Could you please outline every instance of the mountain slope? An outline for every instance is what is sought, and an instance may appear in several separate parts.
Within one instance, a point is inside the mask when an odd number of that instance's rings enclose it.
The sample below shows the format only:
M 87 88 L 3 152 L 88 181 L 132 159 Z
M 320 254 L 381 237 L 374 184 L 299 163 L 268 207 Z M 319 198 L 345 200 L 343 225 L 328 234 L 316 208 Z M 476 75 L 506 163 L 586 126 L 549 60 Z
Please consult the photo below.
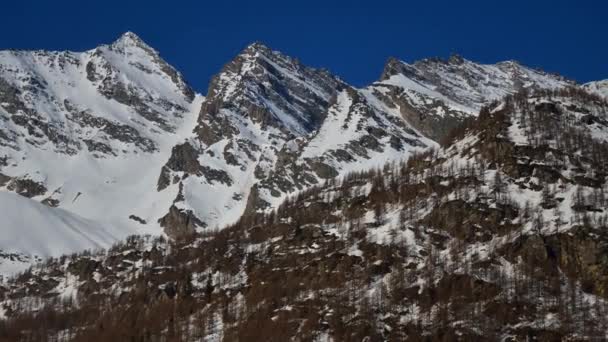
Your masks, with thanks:
M 448 61 L 434 59 L 408 64 L 394 60 L 389 61 L 380 81 L 362 89 L 356 89 L 325 70 L 314 69 L 259 43 L 250 44 L 211 81 L 207 98 L 194 94 L 179 73 L 162 59 L 157 52 L 132 33 L 126 33 L 115 42 L 86 52 L 0 51 L 0 189 L 17 193 L 50 206 L 60 208 L 122 233 L 119 238 L 134 234 L 165 234 L 175 238 L 208 228 L 221 227 L 238 221 L 242 216 L 274 210 L 289 196 L 338 176 L 404 160 L 417 153 L 437 146 L 437 141 L 446 137 L 449 129 L 471 116 L 484 104 L 522 89 L 559 88 L 569 85 L 569 81 L 510 62 L 482 66 L 455 56 Z
M 560 76 L 553 75 L 526 67 L 514 61 L 506 61 L 491 65 L 476 63 L 455 55 L 446 60 L 437 58 L 425 59 L 411 64 L 391 58 L 386 64 L 380 80 L 369 88 L 382 95 L 386 102 L 400 109 L 407 121 L 433 139 L 440 140 L 450 129 L 459 124 L 464 117 L 475 116 L 481 107 L 491 102 L 524 89 L 555 89 L 575 84 Z
M 17 193 L 50 206 L 61 208 L 115 232 L 117 239 L 136 233 L 162 233 L 157 220 L 170 205 L 174 195 L 157 194 L 155 190 L 158 172 L 174 146 L 194 128 L 202 97 L 194 94 L 180 74 L 163 60 L 157 52 L 132 33 L 126 33 L 113 43 L 84 52 L 0 51 L 0 189 Z M 48 225 L 49 232 L 56 227 Z M 6 208 L 0 208 L 3 216 Z
M 2 209 L 2 233 L 0 237 L 0 254 L 4 256 L 0 263 L 0 274 L 10 274 L 28 267 L 33 261 L 89 250 L 108 248 L 117 241 L 125 233 L 120 231 L 110 231 L 111 227 L 102 226 L 98 223 L 82 218 L 62 209 L 49 207 L 27 198 L 16 194 L 5 192 L 0 192 L 0 205 Z
M 436 59 L 422 60 L 411 65 L 395 60 L 389 61 L 380 81 L 366 88 L 356 89 L 325 71 L 305 67 L 296 60 L 258 43 L 249 46 L 222 70 L 213 80 L 199 117 L 196 133 L 187 143 L 176 148 L 160 175 L 158 188 L 161 192 L 168 187 L 178 192 L 172 208 L 160 223 L 175 235 L 204 227 L 222 226 L 236 221 L 241 215 L 275 207 L 288 195 L 347 172 L 368 169 L 392 161 L 407 159 L 412 153 L 432 147 L 453 127 L 477 112 L 482 105 L 522 89 L 555 89 L 574 84 L 560 77 L 529 69 L 514 62 L 505 62 L 494 65 L 480 65 L 455 56 L 447 61 Z
M 163 193 L 168 188 L 178 192 L 171 210 L 160 222 L 174 235 L 191 232 L 197 228 L 219 226 L 235 222 L 242 214 L 276 207 L 286 196 L 309 186 L 352 170 L 361 170 L 393 160 L 405 159 L 413 151 L 436 145 L 433 141 L 424 137 L 409 126 L 393 109 L 386 106 L 368 91 L 355 89 L 326 71 L 305 67 L 296 60 L 255 42 L 248 47 L 232 61 L 212 80 L 209 91 L 201 110 L 195 133 L 185 144 L 175 147 L 159 178 L 158 190 Z
M 147 338 L 221 341 L 225 340 L 398 341 L 407 339 L 433 341 L 458 340 L 520 341 L 605 340 L 608 326 L 607 194 L 608 148 L 608 102 L 577 87 L 551 91 L 537 90 L 515 94 L 482 108 L 477 118 L 459 127 L 443 147 L 412 156 L 407 162 L 387 165 L 384 169 L 358 172 L 314 186 L 283 202 L 274 213 L 246 217 L 222 231 L 198 233 L 182 241 L 168 242 L 164 239 L 132 238 L 109 251 L 54 260 L 12 280 L 2 288 L 6 337 L 16 339 L 39 330 L 46 336 L 69 336 L 76 341 L 114 340 Z M 55 300 L 74 296 L 74 288 L 83 301 Z

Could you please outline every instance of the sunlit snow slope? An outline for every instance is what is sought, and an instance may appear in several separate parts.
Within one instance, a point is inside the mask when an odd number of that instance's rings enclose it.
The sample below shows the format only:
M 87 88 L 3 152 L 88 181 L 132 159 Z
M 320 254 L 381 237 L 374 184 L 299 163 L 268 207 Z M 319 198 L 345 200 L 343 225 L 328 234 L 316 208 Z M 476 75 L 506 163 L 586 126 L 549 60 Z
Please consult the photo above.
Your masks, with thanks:
M 111 246 L 123 233 L 118 229 L 83 218 L 68 211 L 58 208 L 51 208 L 36 201 L 13 193 L 0 192 L 0 206 L 2 210 L 2 231 L 0 235 L 0 254 L 7 257 L 0 264 L 0 274 L 12 273 L 28 265 L 32 259 L 54 256 L 81 251 L 87 249 L 94 250 Z
M 157 52 L 132 33 L 126 33 L 115 42 L 86 52 L 0 51 L 0 189 L 17 193 L 52 207 L 57 207 L 87 219 L 77 222 L 85 232 L 90 232 L 89 222 L 114 232 L 111 236 L 113 241 L 135 233 L 162 233 L 157 221 L 168 209 L 175 194 L 155 192 L 158 172 L 169 156 L 172 147 L 194 128 L 203 97 L 194 94 L 178 72 L 164 61 Z M 49 221 L 44 229 L 52 236 L 58 228 Z M 12 208 L 0 206 L 0 216 L 5 217 Z M 47 247 L 52 249 L 55 243 L 52 239 Z M 82 248 L 88 248 L 90 244 L 83 243 Z M 24 235 L 21 239 L 35 238 Z M 24 224 L 28 222 L 24 212 Z

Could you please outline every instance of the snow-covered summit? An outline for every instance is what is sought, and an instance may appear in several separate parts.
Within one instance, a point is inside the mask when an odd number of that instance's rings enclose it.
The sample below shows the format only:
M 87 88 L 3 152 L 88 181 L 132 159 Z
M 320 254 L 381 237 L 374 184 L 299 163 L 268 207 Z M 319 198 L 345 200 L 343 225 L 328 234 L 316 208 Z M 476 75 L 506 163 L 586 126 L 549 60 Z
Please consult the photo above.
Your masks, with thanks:
M 156 222 L 161 212 L 169 207 L 170 199 L 154 196 L 158 171 L 173 146 L 193 129 L 202 98 L 195 95 L 180 73 L 163 60 L 157 51 L 151 48 L 133 33 L 127 33 L 113 43 L 82 52 L 22 51 L 0 51 L 0 190 L 13 192 L 84 218 L 86 222 L 95 222 L 96 226 L 115 229 L 121 234 L 111 235 L 118 239 L 141 231 L 161 233 Z M 50 220 L 47 228 L 51 235 L 55 228 Z M 0 207 L 0 214 L 4 216 L 9 207 Z M 149 223 L 144 225 L 129 217 L 132 216 Z
M 305 134 L 317 128 L 323 117 L 330 98 L 336 93 L 336 89 L 343 87 L 344 83 L 336 77 L 324 70 L 319 70 L 305 66 L 295 59 L 273 50 L 261 43 L 257 42 L 248 46 L 234 59 L 225 66 L 218 76 L 212 80 L 208 97 L 215 101 L 230 102 L 241 110 L 249 110 L 255 107 L 259 112 L 263 111 L 268 115 L 264 117 L 267 124 L 279 127 L 284 127 L 294 134 Z
M 131 31 L 127 31 L 120 36 L 117 40 L 112 43 L 112 45 L 117 47 L 122 46 L 138 46 L 147 49 L 156 51 L 147 44 L 135 33 Z
M 394 58 L 389 59 L 379 81 L 369 87 L 382 96 L 387 103 L 398 107 L 409 122 L 433 139 L 441 139 L 453 127 L 466 117 L 476 115 L 481 107 L 493 101 L 522 90 L 535 88 L 554 89 L 574 85 L 574 83 L 559 76 L 532 69 L 512 60 L 493 64 L 482 64 L 473 62 L 457 55 L 453 55 L 449 59 L 433 58 L 424 59 L 410 64 Z
M 420 91 L 424 88 L 429 91 L 433 91 L 463 107 L 474 111 L 491 101 L 496 100 L 525 88 L 536 88 L 553 89 L 575 84 L 558 75 L 554 75 L 527 67 L 515 61 L 506 61 L 493 64 L 481 64 L 466 59 L 458 55 L 453 55 L 448 59 L 432 58 L 420 60 L 411 64 L 392 58 L 388 61 L 378 83 L 408 87 L 407 81 L 416 83 Z

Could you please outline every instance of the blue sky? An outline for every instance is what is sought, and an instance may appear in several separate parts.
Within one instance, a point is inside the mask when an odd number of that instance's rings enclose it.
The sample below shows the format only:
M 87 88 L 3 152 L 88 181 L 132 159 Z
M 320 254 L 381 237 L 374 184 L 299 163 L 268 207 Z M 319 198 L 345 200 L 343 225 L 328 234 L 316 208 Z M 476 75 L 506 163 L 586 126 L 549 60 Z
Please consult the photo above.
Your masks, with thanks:
M 127 0 L 83 1 L 29 1 L 3 2 L 0 24 L 0 49 L 22 49 L 85 50 L 116 39 L 122 32 L 133 31 L 158 50 L 168 61 L 179 69 L 196 89 L 204 92 L 212 75 L 250 42 L 261 41 L 273 48 L 298 58 L 305 64 L 327 68 L 352 84 L 362 86 L 377 79 L 387 58 L 392 55 L 407 61 L 435 56 L 446 57 L 455 52 L 471 60 L 487 63 L 515 59 L 527 65 L 558 73 L 581 82 L 608 78 L 608 1 L 597 0 L 515 1 L 333 1 L 329 0 L 287 1 L 131 1 Z

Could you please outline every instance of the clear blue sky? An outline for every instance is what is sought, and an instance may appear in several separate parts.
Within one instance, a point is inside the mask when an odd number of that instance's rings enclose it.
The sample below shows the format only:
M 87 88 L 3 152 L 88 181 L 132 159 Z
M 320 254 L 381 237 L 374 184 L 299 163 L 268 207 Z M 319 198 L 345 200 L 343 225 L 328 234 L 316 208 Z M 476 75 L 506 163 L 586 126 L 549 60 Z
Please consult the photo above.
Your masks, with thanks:
M 113 0 L 97 1 L 25 0 L 3 2 L 0 24 L 0 49 L 23 49 L 84 50 L 112 41 L 124 31 L 133 31 L 158 50 L 168 61 L 179 69 L 196 89 L 205 92 L 211 76 L 251 41 L 261 41 L 273 48 L 298 58 L 307 65 L 327 68 L 352 84 L 362 86 L 377 79 L 387 58 L 392 55 L 408 61 L 435 56 L 446 57 L 455 52 L 471 60 L 490 63 L 512 58 L 528 65 L 564 75 L 580 82 L 608 78 L 608 1 L 571 0 L 485 1 L 345 1 L 318 0 L 298 1 L 155 1 Z

